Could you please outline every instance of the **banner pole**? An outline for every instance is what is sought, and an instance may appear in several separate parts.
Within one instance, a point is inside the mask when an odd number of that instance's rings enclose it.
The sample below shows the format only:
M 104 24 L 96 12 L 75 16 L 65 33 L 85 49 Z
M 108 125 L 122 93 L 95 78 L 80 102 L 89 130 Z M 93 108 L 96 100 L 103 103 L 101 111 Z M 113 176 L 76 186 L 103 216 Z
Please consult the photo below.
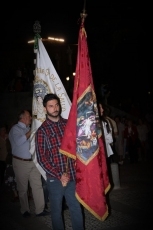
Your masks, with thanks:
M 34 51 L 35 55 L 34 62 L 35 67 L 33 73 L 35 78 L 36 72 L 35 74 L 36 68 L 36 58 L 38 50 L 38 38 L 40 38 L 40 35 L 39 35 L 41 32 L 41 26 L 39 22 L 40 21 L 35 21 L 35 22 L 33 26 L 33 32 L 35 33 L 34 40 Z

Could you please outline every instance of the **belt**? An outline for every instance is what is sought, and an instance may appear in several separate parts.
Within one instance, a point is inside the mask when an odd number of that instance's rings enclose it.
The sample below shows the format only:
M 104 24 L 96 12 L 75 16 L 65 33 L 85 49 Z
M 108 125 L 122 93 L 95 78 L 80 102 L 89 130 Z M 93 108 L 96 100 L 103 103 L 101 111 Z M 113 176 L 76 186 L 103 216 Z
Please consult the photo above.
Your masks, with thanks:
M 32 161 L 32 158 L 28 159 L 24 159 L 13 155 L 13 158 L 15 158 L 22 161 Z

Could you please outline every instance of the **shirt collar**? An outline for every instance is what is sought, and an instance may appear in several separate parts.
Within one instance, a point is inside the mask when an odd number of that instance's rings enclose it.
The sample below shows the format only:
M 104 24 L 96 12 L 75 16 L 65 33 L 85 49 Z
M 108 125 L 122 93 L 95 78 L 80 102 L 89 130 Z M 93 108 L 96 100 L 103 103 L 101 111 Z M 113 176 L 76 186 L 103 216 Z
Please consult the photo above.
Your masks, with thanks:
M 27 128 L 25 124 L 22 122 L 18 122 L 18 125 L 23 128 Z

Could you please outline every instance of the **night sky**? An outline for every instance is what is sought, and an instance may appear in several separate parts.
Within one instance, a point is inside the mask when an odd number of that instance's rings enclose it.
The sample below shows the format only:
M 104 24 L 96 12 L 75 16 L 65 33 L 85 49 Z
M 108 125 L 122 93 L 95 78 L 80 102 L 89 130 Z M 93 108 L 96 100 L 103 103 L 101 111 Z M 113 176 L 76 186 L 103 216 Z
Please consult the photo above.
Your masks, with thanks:
M 11 5 L 4 3 L 3 9 L 5 14 L 0 16 L 1 20 L 1 45 L 1 61 L 2 67 L 6 65 L 2 62 L 9 63 L 13 62 L 12 57 L 14 50 L 23 50 L 23 56 L 26 55 L 24 47 L 28 40 L 34 39 L 33 24 L 37 19 L 41 25 L 41 36 L 47 38 L 48 36 L 61 37 L 65 38 L 66 42 L 70 44 L 75 44 L 78 40 L 79 25 L 80 13 L 82 13 L 85 4 L 85 8 L 87 15 L 85 22 L 85 26 L 88 38 L 88 46 L 91 62 L 93 77 L 97 91 L 100 84 L 106 85 L 106 91 L 110 91 L 110 95 L 108 99 L 108 103 L 112 103 L 117 107 L 122 104 L 123 108 L 132 103 L 145 105 L 148 98 L 147 92 L 152 90 L 151 79 L 148 72 L 148 32 L 149 26 L 148 19 L 148 12 L 149 6 L 139 2 L 133 3 L 135 1 L 119 1 L 115 0 L 109 1 L 100 1 L 86 0 L 85 2 L 81 0 L 68 0 L 66 1 L 60 0 L 55 2 L 49 1 L 31 3 L 26 1 L 21 3 L 13 1 Z

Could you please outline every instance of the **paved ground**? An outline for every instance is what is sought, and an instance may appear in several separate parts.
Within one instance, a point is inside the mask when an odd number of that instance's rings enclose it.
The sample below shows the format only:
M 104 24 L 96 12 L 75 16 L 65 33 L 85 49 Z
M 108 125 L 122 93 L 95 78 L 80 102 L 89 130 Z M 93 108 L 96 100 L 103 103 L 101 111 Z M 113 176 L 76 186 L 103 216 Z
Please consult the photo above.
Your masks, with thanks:
M 150 225 L 152 216 L 153 196 L 153 161 L 151 160 L 144 162 L 139 162 L 136 164 L 131 164 L 127 161 L 121 166 L 119 166 L 120 184 L 120 189 L 113 189 L 109 192 L 108 197 L 109 202 L 108 202 L 110 209 L 108 218 L 102 222 L 98 220 L 92 215 L 88 211 L 84 210 L 85 216 L 85 226 L 86 230 L 131 230 L 136 229 L 151 230 L 152 228 Z M 44 217 L 35 217 L 34 210 L 34 206 L 33 201 L 30 201 L 30 205 L 31 209 L 32 217 L 25 220 L 21 215 L 19 210 L 20 206 L 18 202 L 16 203 L 11 202 L 11 197 L 9 193 L 4 189 L 1 193 L 0 202 L 0 229 L 3 230 L 51 230 L 51 221 L 50 216 Z M 66 230 L 72 230 L 69 214 L 69 210 L 64 210 L 64 216 L 65 220 Z

